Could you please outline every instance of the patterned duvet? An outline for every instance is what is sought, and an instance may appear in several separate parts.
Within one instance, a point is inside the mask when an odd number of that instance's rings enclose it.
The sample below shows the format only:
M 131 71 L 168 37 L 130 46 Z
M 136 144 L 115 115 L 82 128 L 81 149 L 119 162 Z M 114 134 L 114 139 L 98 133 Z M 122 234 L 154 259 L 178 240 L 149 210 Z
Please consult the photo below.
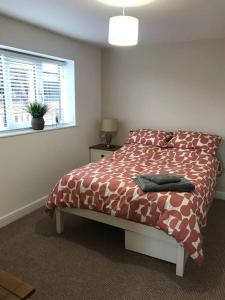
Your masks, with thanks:
M 137 144 L 127 144 L 109 157 L 100 161 L 92 163 L 74 170 L 63 176 L 55 186 L 52 191 L 47 202 L 47 208 L 52 209 L 59 207 L 83 208 L 93 210 L 141 223 L 160 229 L 172 236 L 183 246 L 194 260 L 199 264 L 203 262 L 202 240 L 201 227 L 206 225 L 206 217 L 207 209 L 214 196 L 215 186 L 219 168 L 219 162 L 217 158 L 200 150 L 196 150 L 168 148 L 162 148 Z M 168 173 L 166 172 L 184 175 L 184 176 L 195 184 L 195 191 L 191 193 L 165 192 L 144 193 L 135 183 L 132 178 L 139 174 L 158 173 Z

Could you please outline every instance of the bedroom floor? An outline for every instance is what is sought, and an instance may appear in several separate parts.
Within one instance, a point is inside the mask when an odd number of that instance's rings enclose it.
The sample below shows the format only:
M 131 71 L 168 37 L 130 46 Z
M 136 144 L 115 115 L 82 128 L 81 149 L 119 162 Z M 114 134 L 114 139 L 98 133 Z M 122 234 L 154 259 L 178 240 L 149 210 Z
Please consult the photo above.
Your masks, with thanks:
M 71 215 L 66 217 L 65 232 L 62 236 L 58 236 L 55 232 L 54 222 L 41 209 L 10 225 L 0 230 L 0 263 L 1 269 L 10 272 L 33 285 L 36 289 L 36 294 L 30 299 L 35 300 L 59 300 L 64 299 L 68 300 L 83 299 L 166 299 L 181 300 L 188 299 L 225 299 L 225 205 L 225 201 L 216 200 L 209 212 L 207 231 L 205 233 L 205 250 L 206 260 L 204 265 L 200 269 L 190 258 L 187 263 L 184 279 L 175 276 L 175 265 L 132 252 L 124 249 L 124 234 L 122 230 Z

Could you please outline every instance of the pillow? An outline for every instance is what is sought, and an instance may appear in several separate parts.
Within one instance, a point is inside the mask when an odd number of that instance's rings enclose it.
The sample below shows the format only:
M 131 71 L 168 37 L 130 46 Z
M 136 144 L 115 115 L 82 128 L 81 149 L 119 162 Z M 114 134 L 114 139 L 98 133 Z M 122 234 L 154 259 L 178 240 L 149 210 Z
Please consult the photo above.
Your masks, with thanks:
M 173 138 L 168 142 L 167 147 L 173 148 L 192 149 L 198 149 L 203 150 L 208 153 L 216 155 L 215 154 L 217 149 L 221 141 L 221 139 L 219 136 L 215 135 L 208 134 L 200 132 L 196 132 L 177 130 L 179 131 L 175 132 Z
M 161 147 L 165 146 L 168 141 L 172 136 L 173 134 L 169 132 L 163 131 L 154 130 L 148 129 L 138 129 L 136 130 L 131 130 L 125 143 L 128 144 L 132 144 L 136 143 L 138 144 L 156 146 Z

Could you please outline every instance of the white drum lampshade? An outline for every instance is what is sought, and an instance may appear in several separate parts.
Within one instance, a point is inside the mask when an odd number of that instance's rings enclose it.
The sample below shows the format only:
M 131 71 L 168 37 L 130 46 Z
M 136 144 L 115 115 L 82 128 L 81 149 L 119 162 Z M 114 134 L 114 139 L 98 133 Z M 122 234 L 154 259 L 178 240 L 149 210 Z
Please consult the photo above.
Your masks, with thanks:
M 132 46 L 137 45 L 138 41 L 138 31 L 139 21 L 137 18 L 129 16 L 122 15 L 120 16 L 115 16 L 110 18 L 109 23 L 109 31 L 108 40 L 110 44 L 120 46 Z

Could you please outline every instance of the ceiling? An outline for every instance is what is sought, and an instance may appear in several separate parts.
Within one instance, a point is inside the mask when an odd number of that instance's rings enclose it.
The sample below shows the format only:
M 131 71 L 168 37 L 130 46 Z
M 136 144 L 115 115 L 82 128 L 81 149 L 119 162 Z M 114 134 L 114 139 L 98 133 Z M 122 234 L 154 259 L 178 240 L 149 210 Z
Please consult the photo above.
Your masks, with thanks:
M 139 44 L 144 45 L 169 42 L 188 41 L 192 40 L 221 38 L 225 37 L 225 0 L 154 0 L 148 4 L 138 7 L 127 8 L 126 14 L 140 18 L 139 40 Z M 99 1 L 95 0 L 4 0 L 0 0 L 0 14 L 11 16 L 65 35 L 94 43 L 103 46 L 107 46 L 108 22 L 109 17 L 120 14 L 122 8 L 105 5 Z

